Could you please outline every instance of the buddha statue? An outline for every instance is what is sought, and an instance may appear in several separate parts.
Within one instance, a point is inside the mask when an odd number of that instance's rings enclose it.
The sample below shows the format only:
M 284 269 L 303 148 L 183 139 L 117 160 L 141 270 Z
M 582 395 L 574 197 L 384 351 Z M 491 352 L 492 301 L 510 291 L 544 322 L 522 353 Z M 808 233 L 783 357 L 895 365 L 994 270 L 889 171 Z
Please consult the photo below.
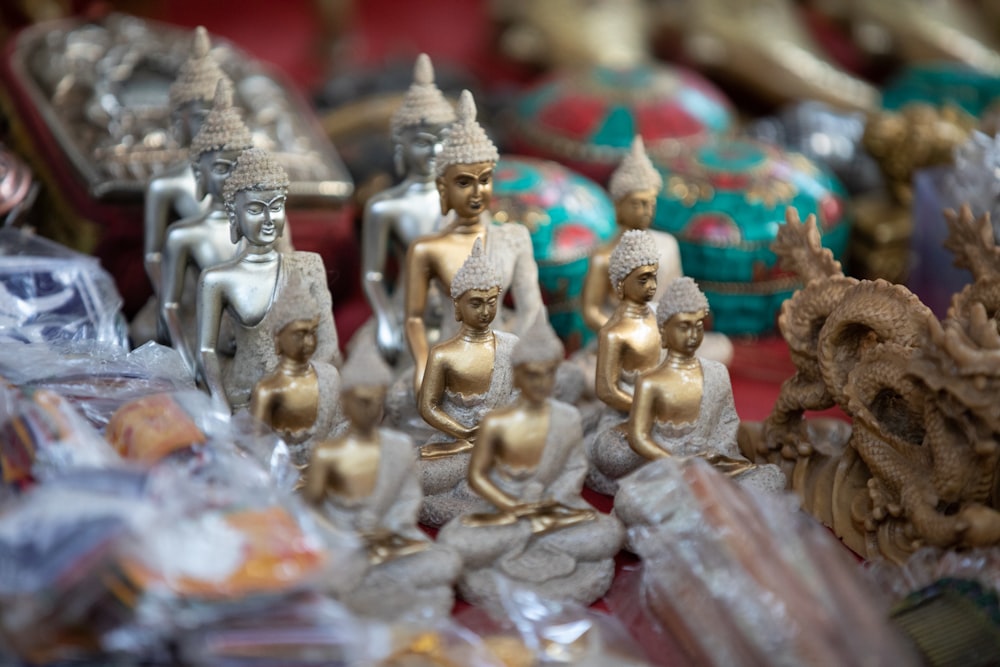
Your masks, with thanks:
M 649 230 L 655 215 L 657 197 L 663 185 L 662 177 L 652 164 L 645 151 L 641 135 L 633 139 L 631 151 L 612 174 L 609 183 L 609 190 L 614 202 L 618 231 L 612 239 L 597 248 L 591 255 L 581 297 L 583 318 L 586 325 L 595 332 L 599 331 L 612 315 L 619 299 L 608 278 L 610 256 L 627 230 Z M 659 258 L 657 284 L 665 285 L 682 274 L 680 253 L 676 239 L 667 232 L 649 231 L 658 250 Z
M 252 146 L 252 136 L 233 107 L 231 85 L 227 79 L 219 79 L 212 109 L 192 141 L 189 156 L 200 190 L 206 194 L 207 209 L 203 212 L 170 225 L 163 243 L 159 300 L 159 314 L 173 346 L 178 352 L 193 376 L 196 369 L 196 362 L 191 350 L 196 335 L 195 308 L 195 289 L 200 271 L 232 258 L 237 253 L 237 247 L 230 238 L 228 217 L 223 204 L 222 192 L 225 181 L 232 172 L 237 158 L 242 151 Z
M 440 525 L 465 509 L 475 499 L 466 482 L 470 452 L 476 439 L 480 420 L 488 412 L 510 402 L 512 390 L 511 352 L 518 338 L 512 334 L 493 330 L 491 326 L 500 306 L 502 277 L 483 249 L 482 239 L 477 238 L 468 259 L 455 274 L 450 286 L 456 320 L 460 323 L 460 329 L 453 337 L 434 346 L 428 357 L 427 370 L 419 391 L 417 404 L 420 415 L 436 431 L 420 448 L 422 480 L 425 499 L 420 521 L 430 525 Z
M 720 363 L 695 356 L 703 338 L 705 317 L 708 313 L 708 301 L 692 279 L 683 277 L 673 281 L 664 292 L 657 309 L 657 326 L 666 355 L 659 365 L 638 377 L 626 427 L 609 429 L 599 434 L 592 451 L 592 464 L 610 481 L 622 480 L 616 499 L 625 492 L 626 479 L 622 478 L 650 461 L 673 457 L 701 457 L 730 477 L 745 485 L 767 491 L 782 491 L 785 487 L 785 475 L 774 465 L 755 465 L 740 454 L 736 439 L 739 423 L 727 369 Z M 616 501 L 616 512 L 627 525 L 634 525 L 643 508 L 628 504 L 621 509 Z M 648 485 L 650 474 L 646 472 L 643 483 Z
M 393 285 L 386 276 L 389 259 L 394 256 L 401 274 L 407 248 L 419 237 L 437 231 L 441 219 L 439 197 L 435 183 L 435 162 L 441 150 L 444 131 L 455 119 L 454 109 L 434 83 L 434 73 L 430 59 L 426 54 L 420 54 L 414 67 L 413 82 L 405 96 L 401 106 L 392 117 L 391 126 L 395 167 L 404 180 L 398 184 L 372 197 L 366 204 L 362 227 L 362 284 L 375 319 L 375 342 L 381 355 L 391 364 L 395 364 L 404 348 L 402 319 L 404 290 L 401 279 Z M 373 333 L 366 328 L 363 335 L 369 336 Z
M 302 317 L 309 312 L 303 309 L 298 312 L 275 316 L 275 321 L 282 322 L 274 335 L 275 352 L 279 360 L 276 369 L 256 382 L 251 393 L 249 412 L 256 420 L 272 428 L 287 443 L 293 464 L 302 469 L 308 463 L 310 453 L 316 442 L 324 441 L 339 434 L 347 426 L 341 408 L 341 383 L 339 370 L 331 364 L 312 360 L 317 344 L 317 331 L 321 319 L 318 313 L 311 317 Z M 285 303 L 274 303 L 274 309 L 286 310 Z
M 160 294 L 161 264 L 161 253 L 168 223 L 174 213 L 181 218 L 193 218 L 205 212 L 207 203 L 198 187 L 191 160 L 184 160 L 168 167 L 149 180 L 145 191 L 143 224 L 144 236 L 144 264 L 155 294 Z M 220 78 L 231 83 L 210 54 L 210 43 L 207 31 L 200 25 L 195 31 L 191 56 L 181 67 L 169 91 L 169 102 L 173 129 L 176 140 L 180 146 L 187 148 L 200 129 L 209 112 Z
M 197 313 L 200 379 L 220 409 L 237 409 L 247 405 L 254 383 L 279 365 L 273 337 L 276 328 L 290 319 L 278 320 L 275 304 L 281 303 L 286 313 L 298 310 L 308 317 L 319 316 L 314 360 L 339 365 L 340 355 L 325 267 L 319 254 L 297 251 L 281 253 L 277 246 L 286 224 L 285 201 L 289 180 L 283 168 L 265 151 L 251 147 L 240 154 L 223 190 L 223 199 L 229 218 L 231 242 L 244 242 L 236 258 L 202 271 L 197 288 Z M 220 330 L 224 316 L 232 327 L 236 350 L 231 359 L 226 359 L 219 348 Z
M 439 533 L 438 542 L 455 548 L 462 557 L 463 570 L 458 589 L 467 600 L 500 608 L 495 576 L 504 575 L 548 598 L 591 604 L 608 590 L 614 571 L 614 558 L 625 534 L 619 520 L 595 511 L 580 496 L 587 467 L 580 416 L 575 407 L 552 399 L 557 370 L 563 358 L 563 348 L 543 313 L 512 351 L 513 383 L 519 394 L 514 403 L 490 411 L 480 423 L 469 466 L 468 484 L 482 499 L 476 508 L 448 522 Z
M 595 379 L 595 395 L 604 403 L 596 424 L 587 435 L 588 448 L 605 430 L 622 428 L 631 406 L 635 382 L 640 373 L 653 368 L 660 362 L 661 344 L 655 313 L 649 304 L 657 291 L 658 251 L 649 231 L 629 230 L 623 236 L 609 258 L 609 281 L 619 301 L 610 319 L 602 326 L 597 339 Z M 593 467 L 586 483 L 593 489 L 603 493 L 613 493 L 614 489 Z M 593 459 L 593 451 L 587 456 Z
M 607 278 L 611 253 L 627 230 L 648 230 L 655 244 L 659 255 L 657 282 L 661 289 L 683 274 L 680 252 L 676 239 L 667 232 L 649 229 L 655 216 L 657 197 L 663 185 L 662 177 L 646 154 L 641 136 L 635 135 L 631 150 L 611 176 L 608 187 L 614 203 L 618 231 L 613 238 L 595 250 L 591 255 L 581 295 L 581 313 L 586 325 L 598 333 L 615 310 L 619 297 Z M 704 346 L 698 351 L 701 356 L 728 363 L 732 359 L 733 349 L 731 341 L 723 333 L 707 332 Z M 589 359 L 577 361 L 587 367 L 591 363 Z
M 405 262 L 405 335 L 416 366 L 413 378 L 414 394 L 419 390 L 428 362 L 429 343 L 424 315 L 431 286 L 436 283 L 448 294 L 455 276 L 477 239 L 481 240 L 485 256 L 498 269 L 500 277 L 499 288 L 512 296 L 516 315 L 498 318 L 499 329 L 518 334 L 531 323 L 543 306 L 529 231 L 520 224 L 493 225 L 489 213 L 494 169 L 499 158 L 498 151 L 476 120 L 476 109 L 471 93 L 463 91 L 458 104 L 457 119 L 449 128 L 436 164 L 436 182 L 442 215 L 454 211 L 454 219 L 438 232 L 418 239 L 409 246 Z
M 336 529 L 359 536 L 364 548 L 366 563 L 349 590 L 335 591 L 336 596 L 356 613 L 388 620 L 426 615 L 427 610 L 442 617 L 450 612 L 453 604 L 452 586 L 459 574 L 460 560 L 451 548 L 431 542 L 416 524 L 422 498 L 413 442 L 405 433 L 379 427 L 387 387 L 392 378 L 389 369 L 373 347 L 361 347 L 343 367 L 341 401 L 348 426 L 342 435 L 319 443 L 311 454 L 303 494 Z

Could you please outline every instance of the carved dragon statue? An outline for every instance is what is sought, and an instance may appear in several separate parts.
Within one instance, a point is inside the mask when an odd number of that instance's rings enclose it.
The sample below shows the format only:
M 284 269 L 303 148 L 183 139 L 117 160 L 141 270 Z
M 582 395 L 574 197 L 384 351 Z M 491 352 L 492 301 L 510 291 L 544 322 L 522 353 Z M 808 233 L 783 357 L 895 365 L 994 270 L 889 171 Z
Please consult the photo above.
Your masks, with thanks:
M 1000 461 L 1000 331 L 1000 258 L 987 213 L 976 220 L 966 206 L 959 212 L 945 212 L 950 232 L 946 247 L 954 253 L 956 265 L 970 270 L 975 281 L 955 296 L 945 321 L 940 322 L 907 288 L 880 280 L 858 280 L 845 276 L 829 251 L 822 248 L 813 215 L 803 223 L 791 208 L 772 248 L 785 268 L 797 273 L 805 284 L 783 306 L 778 322 L 798 371 L 784 383 L 774 409 L 753 445 L 757 458 L 783 463 L 806 509 L 826 523 L 859 554 L 871 558 L 880 555 L 900 563 L 922 544 L 947 548 L 1000 544 L 998 465 Z M 851 428 L 821 430 L 804 413 L 837 406 L 851 419 Z

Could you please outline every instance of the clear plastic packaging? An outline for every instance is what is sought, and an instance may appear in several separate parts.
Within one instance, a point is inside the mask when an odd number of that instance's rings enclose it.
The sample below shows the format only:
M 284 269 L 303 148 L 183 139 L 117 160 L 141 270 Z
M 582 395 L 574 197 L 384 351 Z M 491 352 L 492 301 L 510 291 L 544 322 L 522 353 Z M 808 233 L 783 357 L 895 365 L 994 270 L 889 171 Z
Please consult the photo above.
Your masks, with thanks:
M 53 660 L 91 656 L 98 651 L 100 631 L 120 621 L 104 579 L 115 570 L 119 547 L 132 529 L 150 520 L 151 507 L 142 501 L 145 478 L 141 471 L 81 469 L 67 472 L 57 482 L 39 485 L 5 506 L 0 520 L 0 626 L 4 646 L 32 663 L 47 663 Z
M 102 638 L 109 651 L 142 653 L 176 635 L 236 618 L 250 619 L 264 615 L 293 596 L 320 591 L 340 578 L 353 576 L 352 563 L 361 549 L 353 538 L 325 531 L 312 512 L 288 491 L 275 486 L 269 469 L 251 455 L 211 433 L 215 427 L 207 427 L 209 441 L 184 455 L 164 458 L 151 468 L 145 496 L 157 510 L 154 519 L 138 528 L 118 548 L 117 574 L 111 587 L 130 592 L 127 598 L 134 616 L 133 622 Z
M 887 561 L 877 561 L 868 568 L 873 578 L 891 600 L 898 601 L 918 590 L 923 589 L 943 579 L 960 579 L 978 582 L 995 593 L 1000 593 L 1000 547 L 981 548 L 961 551 L 940 549 L 935 547 L 925 547 L 913 553 L 902 567 Z
M 486 645 L 507 665 L 543 666 L 570 665 L 581 667 L 600 667 L 606 665 L 621 667 L 639 667 L 650 664 L 642 651 L 619 621 L 613 617 L 570 602 L 558 602 L 541 597 L 529 589 L 520 587 L 503 577 L 498 577 L 497 585 L 504 615 L 490 615 L 482 608 L 469 608 L 458 615 L 457 620 L 484 638 Z
M 177 352 L 171 348 L 150 342 L 130 352 L 113 344 L 91 341 L 52 344 L 0 344 L 0 374 L 14 385 L 55 391 L 67 399 L 99 430 L 103 431 L 111 415 L 126 402 L 154 393 L 194 389 L 194 383 Z
M 74 341 L 99 341 L 128 349 L 127 330 L 121 312 L 122 300 L 112 279 L 95 258 L 78 253 L 66 247 L 22 229 L 2 227 L 0 231 L 0 342 L 47 343 Z
M 234 616 L 181 634 L 177 640 L 179 656 L 183 663 L 195 667 L 260 667 L 278 665 L 285 667 L 353 667 L 362 665 L 368 628 L 336 602 L 313 594 L 306 594 L 285 600 L 251 615 Z
M 247 412 L 233 416 L 216 410 L 205 394 L 196 390 L 167 393 L 146 395 L 121 405 L 108 421 L 105 436 L 113 448 L 127 459 L 151 464 L 178 453 L 196 456 L 233 457 L 247 457 L 257 465 L 244 468 L 244 474 L 253 476 L 256 483 L 272 485 L 289 493 L 298 481 L 300 471 L 292 464 L 287 446 L 276 434 L 259 426 Z
M 611 599 L 612 606 L 625 617 L 641 618 L 672 636 L 691 664 L 758 665 L 920 665 L 911 649 L 888 622 L 888 604 L 874 593 L 861 568 L 826 530 L 798 511 L 789 498 L 753 493 L 734 484 L 699 458 L 681 462 L 665 460 L 650 464 L 635 474 L 657 481 L 654 501 L 659 505 L 657 522 L 631 530 L 630 539 L 643 561 L 641 593 L 630 599 Z M 626 607 L 637 603 L 643 605 L 640 614 Z
M 102 467 L 116 464 L 120 459 L 111 447 L 75 409 L 60 395 L 45 389 L 20 389 L 0 380 L 0 465 L 4 483 L 18 485 L 55 476 L 67 470 L 80 467 Z

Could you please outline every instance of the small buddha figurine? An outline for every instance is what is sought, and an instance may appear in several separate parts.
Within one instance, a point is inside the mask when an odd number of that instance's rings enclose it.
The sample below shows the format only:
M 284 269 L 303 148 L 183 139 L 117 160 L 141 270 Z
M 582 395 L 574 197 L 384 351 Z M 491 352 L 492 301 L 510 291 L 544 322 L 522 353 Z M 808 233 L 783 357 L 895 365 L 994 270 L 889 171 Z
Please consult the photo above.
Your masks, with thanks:
M 512 390 L 511 352 L 518 338 L 514 335 L 494 330 L 491 326 L 500 306 L 501 274 L 484 253 L 481 239 L 477 238 L 468 258 L 455 275 L 450 286 L 456 319 L 461 329 L 451 338 L 436 345 L 429 354 L 426 374 L 418 394 L 418 412 L 436 432 L 421 448 L 421 465 L 425 498 L 421 521 L 430 525 L 440 525 L 466 508 L 475 498 L 468 489 L 466 481 L 469 457 L 483 414 L 510 402 Z
M 666 356 L 656 368 L 642 374 L 636 384 L 626 429 L 610 429 L 600 434 L 594 444 L 592 462 L 602 474 L 612 481 L 619 480 L 649 461 L 662 458 L 699 456 L 741 483 L 758 489 L 777 492 L 785 489 L 785 476 L 776 465 L 754 465 L 740 454 L 736 439 L 739 423 L 727 369 L 721 363 L 695 356 L 703 338 L 705 317 L 708 313 L 708 301 L 692 279 L 683 276 L 672 282 L 662 295 L 657 311 L 657 325 Z M 634 511 L 627 505 L 623 515 L 616 502 L 616 512 L 630 526 Z M 619 495 L 623 494 L 626 481 L 622 480 Z
M 582 291 L 582 314 L 585 324 L 595 332 L 599 331 L 611 316 L 619 299 L 613 287 L 608 283 L 608 269 L 611 254 L 627 230 L 649 230 L 655 215 L 657 196 L 662 188 L 662 177 L 652 164 L 645 151 L 641 136 L 636 135 L 633 141 L 631 151 L 613 173 L 609 183 L 609 190 L 615 205 L 616 220 L 619 230 L 615 236 L 592 253 Z M 676 239 L 667 232 L 649 232 L 657 246 L 660 260 L 658 266 L 657 281 L 661 286 L 682 275 L 680 252 Z
M 274 304 L 282 303 L 286 313 L 308 305 L 308 317 L 319 315 L 315 360 L 339 365 L 340 355 L 325 267 L 321 257 L 315 253 L 296 251 L 280 253 L 277 246 L 286 224 L 285 201 L 289 180 L 283 168 L 265 151 L 251 147 L 240 154 L 223 190 L 223 198 L 229 218 L 232 243 L 244 242 L 239 255 L 224 263 L 205 269 L 200 276 L 197 293 L 197 312 L 200 378 L 220 409 L 242 408 L 248 404 L 253 386 L 262 377 L 277 367 L 279 361 L 273 339 L 275 329 L 289 320 L 278 321 Z M 230 321 L 235 341 L 235 353 L 231 360 L 226 360 L 219 350 L 219 334 L 224 315 Z
M 625 232 L 609 259 L 609 281 L 618 297 L 619 302 L 612 316 L 602 327 L 598 334 L 595 376 L 595 395 L 603 402 L 604 406 L 587 438 L 588 449 L 607 429 L 622 429 L 631 407 L 635 382 L 640 373 L 655 367 L 660 361 L 661 340 L 656 322 L 656 315 L 649 304 L 657 291 L 658 251 L 649 231 L 630 230 Z M 604 478 L 599 469 L 593 468 L 586 484 L 595 490 L 609 494 L 614 492 L 613 481 Z M 593 459 L 594 451 L 589 451 L 588 457 Z
M 237 158 L 242 151 L 252 146 L 252 136 L 233 107 L 231 85 L 227 79 L 219 79 L 212 109 L 192 141 L 189 154 L 199 188 L 206 194 L 207 210 L 193 217 L 184 219 L 170 225 L 163 243 L 159 301 L 159 311 L 172 345 L 179 353 L 193 375 L 196 369 L 196 362 L 191 351 L 195 335 L 195 288 L 200 271 L 232 258 L 238 249 L 230 237 L 228 216 L 224 207 L 222 194 L 223 186 L 233 169 Z
M 439 543 L 454 547 L 462 556 L 464 566 L 458 589 L 467 600 L 499 606 L 495 577 L 498 572 L 538 591 L 546 597 L 589 604 L 607 592 L 614 570 L 614 561 L 625 532 L 616 518 L 596 512 L 579 496 L 587 469 L 580 416 L 575 407 L 552 399 L 557 370 L 563 358 L 563 348 L 543 313 L 512 351 L 514 386 L 521 392 L 513 404 L 490 411 L 481 421 L 470 461 L 468 479 L 470 487 L 483 499 L 477 508 L 445 524 L 438 536 Z
M 184 160 L 168 167 L 151 179 L 146 187 L 144 203 L 144 264 L 155 294 L 160 294 L 161 264 L 161 253 L 168 223 L 173 212 L 181 218 L 193 218 L 203 213 L 208 205 L 199 189 L 190 160 Z M 174 82 L 169 89 L 169 100 L 173 129 L 178 144 L 186 149 L 200 129 L 209 112 L 220 78 L 231 83 L 210 54 L 210 43 L 207 31 L 200 26 L 195 30 L 191 57 L 182 65 Z
M 277 329 L 274 336 L 275 351 L 279 359 L 277 367 L 269 374 L 257 381 L 252 390 L 249 409 L 252 416 L 278 433 L 288 446 L 293 463 L 301 469 L 307 465 L 313 444 L 338 435 L 347 425 L 341 409 L 340 374 L 334 365 L 311 359 L 317 347 L 317 330 L 321 319 L 318 313 L 312 317 L 301 317 L 305 312 L 275 314 L 275 320 L 287 322 Z M 286 310 L 284 302 L 274 303 L 274 309 Z
M 350 590 L 336 592 L 338 598 L 357 613 L 387 620 L 423 615 L 426 610 L 442 616 L 449 613 L 453 604 L 452 586 L 460 571 L 460 559 L 451 548 L 431 542 L 416 524 L 422 498 L 413 442 L 405 433 L 379 427 L 387 387 L 392 378 L 390 371 L 373 347 L 361 347 L 349 358 L 343 369 L 341 399 L 348 426 L 342 435 L 319 443 L 313 451 L 307 472 L 304 495 L 336 529 L 358 535 L 364 545 L 367 563 Z
M 386 276 L 386 267 L 390 255 L 395 255 L 401 274 L 407 248 L 419 237 L 436 231 L 441 220 L 439 198 L 435 182 L 435 161 L 441 151 L 444 132 L 455 119 L 454 109 L 434 83 L 434 73 L 430 59 L 426 54 L 420 54 L 414 67 L 413 81 L 401 106 L 392 117 L 391 123 L 395 168 L 404 178 L 400 183 L 372 197 L 366 204 L 362 228 L 362 283 L 375 318 L 375 341 L 381 354 L 389 363 L 394 364 L 403 350 L 402 301 L 404 290 L 401 280 L 397 280 L 393 290 Z
M 455 219 L 439 232 L 420 238 L 409 247 L 405 263 L 405 334 L 415 365 L 413 384 L 414 394 L 419 390 L 428 362 L 429 345 L 424 314 L 431 285 L 437 282 L 446 292 L 453 292 L 450 286 L 477 238 L 482 241 L 485 255 L 499 271 L 501 290 L 510 291 L 517 316 L 502 319 L 498 328 L 517 334 L 530 324 L 543 306 L 529 231 L 520 224 L 493 225 L 489 215 L 494 169 L 499 158 L 498 151 L 476 120 L 476 107 L 470 92 L 462 91 L 457 111 L 458 120 L 449 127 L 436 166 L 436 181 L 442 215 L 454 210 Z

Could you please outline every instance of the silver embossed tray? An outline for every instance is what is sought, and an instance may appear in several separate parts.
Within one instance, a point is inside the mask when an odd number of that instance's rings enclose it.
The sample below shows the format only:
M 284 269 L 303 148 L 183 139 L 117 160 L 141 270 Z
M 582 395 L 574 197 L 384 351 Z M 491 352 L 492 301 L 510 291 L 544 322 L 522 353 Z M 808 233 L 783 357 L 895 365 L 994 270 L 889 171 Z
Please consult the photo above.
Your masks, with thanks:
M 10 68 L 95 199 L 133 199 L 140 196 L 150 175 L 184 158 L 186 153 L 175 141 L 170 130 L 168 91 L 182 62 L 189 56 L 193 31 L 117 13 L 92 22 L 75 19 L 39 23 L 19 33 L 11 55 Z M 303 98 L 275 73 L 223 39 L 213 38 L 213 56 L 235 83 L 235 98 L 254 137 L 255 145 L 275 154 L 291 177 L 290 204 L 345 200 L 354 188 L 345 166 Z

